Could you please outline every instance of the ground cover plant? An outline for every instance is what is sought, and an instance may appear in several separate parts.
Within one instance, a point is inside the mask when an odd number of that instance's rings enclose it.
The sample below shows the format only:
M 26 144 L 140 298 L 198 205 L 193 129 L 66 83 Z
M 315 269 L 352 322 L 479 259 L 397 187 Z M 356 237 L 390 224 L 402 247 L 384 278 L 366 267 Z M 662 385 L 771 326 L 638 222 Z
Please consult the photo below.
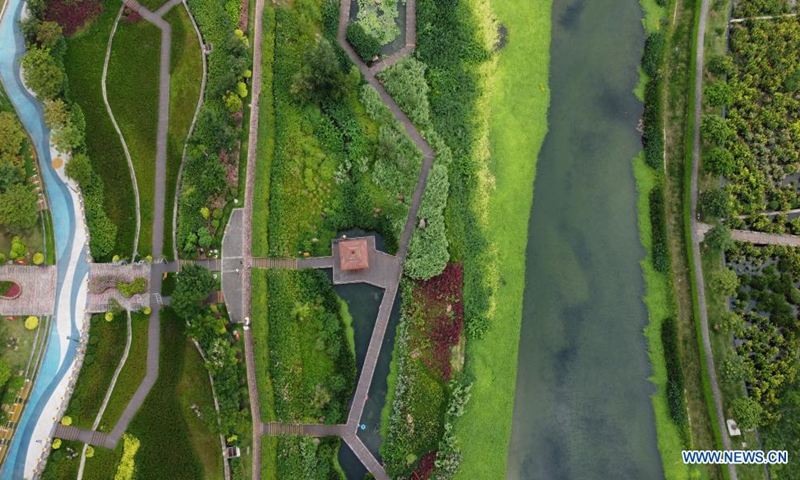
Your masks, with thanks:
M 91 428 L 116 369 L 122 356 L 127 336 L 127 320 L 124 315 L 119 315 L 113 322 L 106 322 L 99 313 L 91 316 L 89 338 L 84 359 L 73 394 L 66 412 L 73 420 L 74 425 L 81 428 Z
M 178 4 L 163 17 L 171 24 L 172 42 L 170 81 L 170 118 L 168 134 L 167 161 L 167 178 L 165 196 L 166 204 L 164 212 L 164 253 L 171 258 L 173 251 L 172 225 L 173 221 L 173 204 L 184 147 L 199 97 L 202 73 L 202 49 L 188 13 L 184 7 Z
M 44 35 L 49 24 L 44 18 L 56 18 L 60 21 L 69 22 L 70 16 L 59 16 L 51 12 L 50 8 L 59 8 L 60 2 L 36 3 L 23 27 L 29 42 L 35 41 L 39 47 L 47 50 L 61 73 L 62 88 L 54 95 L 46 96 L 45 121 L 53 132 L 53 140 L 62 151 L 72 151 L 74 155 L 67 168 L 67 173 L 81 185 L 85 202 L 88 227 L 91 235 L 90 245 L 93 257 L 100 260 L 107 260 L 115 253 L 127 258 L 132 252 L 135 227 L 134 200 L 131 181 L 123 151 L 105 110 L 100 87 L 100 80 L 108 35 L 116 13 L 116 5 L 109 1 L 101 4 L 102 9 L 92 22 L 64 42 L 56 35 Z M 113 191 L 113 195 L 106 195 L 106 189 Z M 67 30 L 72 24 L 66 23 L 63 27 Z M 54 73 L 49 73 L 48 78 L 55 78 Z
M 53 450 L 50 454 L 45 469 L 40 477 L 44 480 L 59 480 L 67 478 L 76 478 L 79 466 L 80 454 L 83 444 L 75 441 L 70 441 L 62 440 L 58 448 Z
M 393 252 L 407 214 L 407 203 L 414 188 L 421 157 L 403 131 L 397 128 L 374 92 L 362 88 L 360 75 L 338 49 L 335 38 L 338 3 L 329 0 L 324 2 L 306 0 L 296 8 L 276 10 L 275 44 L 287 46 L 275 50 L 273 86 L 275 102 L 275 141 L 272 167 L 269 211 L 277 213 L 269 217 L 269 254 L 277 256 L 291 256 L 306 252 L 312 255 L 330 254 L 330 241 L 338 231 L 358 226 L 382 234 L 389 250 Z
M 151 253 L 154 201 L 156 146 L 159 90 L 158 79 L 161 38 L 160 29 L 149 22 L 141 20 L 134 22 L 119 21 L 113 41 L 107 79 L 108 100 L 129 149 L 138 187 L 141 222 L 138 246 L 138 254 L 143 257 Z
M 132 335 L 131 346 L 127 360 L 118 377 L 116 384 L 98 428 L 99 431 L 109 432 L 113 429 L 131 398 L 145 376 L 148 339 L 147 333 L 150 317 L 139 313 L 132 313 Z M 124 319 L 119 315 L 111 322 L 124 323 Z M 124 348 L 124 344 L 116 347 L 120 349 Z
M 381 452 L 388 473 L 394 477 L 428 478 L 432 474 L 438 478 L 450 478 L 457 471 L 461 461 L 461 454 L 452 431 L 452 422 L 462 415 L 471 388 L 461 374 L 464 360 L 463 300 L 461 296 L 462 282 L 462 267 L 452 263 L 439 275 L 428 280 L 406 284 L 404 298 L 411 298 L 405 304 L 396 342 L 396 377 L 390 383 L 388 422 L 381 422 L 386 425 Z
M 205 254 L 220 243 L 215 235 L 223 226 L 221 220 L 225 203 L 238 196 L 239 146 L 243 135 L 241 127 L 243 100 L 249 93 L 249 79 L 252 74 L 249 69 L 248 56 L 249 41 L 225 12 L 225 4 L 210 0 L 192 0 L 189 5 L 202 33 L 205 42 L 214 45 L 208 56 L 208 75 L 204 101 L 192 136 L 189 140 L 189 147 L 180 188 L 178 227 L 177 237 L 179 250 L 184 256 L 193 257 L 199 254 Z

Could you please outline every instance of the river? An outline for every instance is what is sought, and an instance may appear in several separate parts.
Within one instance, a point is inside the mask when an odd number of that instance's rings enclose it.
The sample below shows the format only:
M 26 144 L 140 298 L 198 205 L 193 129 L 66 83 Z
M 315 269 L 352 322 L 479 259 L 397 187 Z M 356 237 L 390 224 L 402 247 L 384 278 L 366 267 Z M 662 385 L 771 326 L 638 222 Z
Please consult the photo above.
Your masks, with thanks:
M 633 95 L 645 34 L 641 23 L 642 11 L 636 0 L 554 0 L 550 74 L 551 102 L 548 118 L 550 128 L 539 157 L 530 223 L 515 405 L 507 477 L 515 479 L 663 479 L 651 400 L 656 387 L 646 379 L 652 374 L 643 330 L 647 322 L 647 312 L 642 300 L 644 284 L 639 263 L 645 254 L 638 237 L 635 182 L 632 173 L 632 158 L 641 150 L 640 135 L 635 131 L 644 107 Z

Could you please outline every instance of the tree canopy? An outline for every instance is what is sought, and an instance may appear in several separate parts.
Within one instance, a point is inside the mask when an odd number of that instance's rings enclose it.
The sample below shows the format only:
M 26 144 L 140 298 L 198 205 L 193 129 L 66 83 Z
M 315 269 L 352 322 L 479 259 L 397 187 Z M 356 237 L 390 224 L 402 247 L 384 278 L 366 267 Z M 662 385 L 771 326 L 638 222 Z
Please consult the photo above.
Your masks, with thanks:
M 176 277 L 176 286 L 171 298 L 171 306 L 179 317 L 187 320 L 196 316 L 202 311 L 201 303 L 209 294 L 214 287 L 215 283 L 213 276 L 207 269 L 197 265 L 187 265 Z
M 26 185 L 17 183 L 11 186 L 4 192 L 0 194 L 0 223 L 15 231 L 28 229 L 34 226 L 38 218 L 38 195 L 33 189 Z

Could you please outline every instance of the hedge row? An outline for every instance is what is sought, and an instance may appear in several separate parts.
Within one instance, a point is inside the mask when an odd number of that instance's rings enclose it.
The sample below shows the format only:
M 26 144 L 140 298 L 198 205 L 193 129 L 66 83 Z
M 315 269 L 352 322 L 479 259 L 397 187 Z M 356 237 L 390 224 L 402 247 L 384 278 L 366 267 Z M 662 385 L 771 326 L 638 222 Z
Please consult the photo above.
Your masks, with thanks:
M 667 394 L 670 416 L 677 425 L 684 426 L 688 424 L 688 419 L 687 408 L 684 391 L 684 380 L 679 351 L 677 324 L 675 318 L 669 317 L 662 322 L 661 337 L 664 350 L 667 372 Z
M 346 32 L 346 37 L 348 41 L 361 58 L 367 63 L 371 62 L 373 58 L 379 55 L 381 50 L 381 44 L 377 39 L 365 31 L 362 26 L 358 23 L 353 22 L 348 25 Z
M 642 60 L 642 69 L 650 78 L 645 88 L 643 123 L 645 128 L 642 137 L 646 163 L 652 168 L 658 170 L 663 163 L 664 148 L 662 131 L 663 127 L 661 93 L 661 81 L 660 66 L 663 61 L 665 40 L 662 33 L 653 33 L 646 39 Z
M 652 255 L 654 267 L 658 272 L 667 273 L 670 267 L 669 251 L 667 243 L 667 237 L 664 198 L 663 190 L 659 184 L 649 193 L 649 210 L 652 232 Z

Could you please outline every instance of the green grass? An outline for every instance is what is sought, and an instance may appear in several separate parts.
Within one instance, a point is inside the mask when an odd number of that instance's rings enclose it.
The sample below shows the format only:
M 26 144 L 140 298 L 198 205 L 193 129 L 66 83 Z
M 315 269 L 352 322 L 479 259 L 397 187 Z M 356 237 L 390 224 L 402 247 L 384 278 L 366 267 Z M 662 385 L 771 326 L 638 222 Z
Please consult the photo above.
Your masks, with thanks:
M 160 30 L 154 25 L 145 21 L 130 23 L 120 21 L 114 38 L 108 72 L 107 85 L 109 103 L 127 144 L 135 171 L 139 195 L 141 219 L 138 252 L 142 258 L 152 252 L 151 240 L 152 236 L 155 181 L 155 168 L 159 88 L 158 88 L 161 35 Z
M 220 453 L 221 446 L 216 430 L 216 413 L 214 406 L 212 393 L 206 369 L 202 358 L 191 341 L 184 341 L 183 351 L 184 365 L 177 388 L 180 407 L 187 424 L 189 437 L 194 450 L 198 453 L 203 469 L 202 479 L 211 480 L 220 480 L 224 478 L 222 460 Z M 202 413 L 202 418 L 198 417 L 191 409 L 191 405 L 197 405 Z
M 95 455 L 91 458 L 87 458 L 85 466 L 83 480 L 107 480 L 113 478 L 116 472 L 119 461 L 122 455 L 124 442 L 121 440 L 115 450 L 111 450 L 102 448 L 95 448 Z
M 48 265 L 56 265 L 56 248 L 55 243 L 54 228 L 52 220 L 52 214 L 48 209 L 41 212 L 43 219 L 42 219 L 45 231 L 46 256 L 45 263 Z
M 104 181 L 105 191 L 105 205 L 108 218 L 119 228 L 113 252 L 128 258 L 132 252 L 136 226 L 135 203 L 132 182 L 122 146 L 109 118 L 102 98 L 101 79 L 108 37 L 120 4 L 111 0 L 102 1 L 104 10 L 90 26 L 82 30 L 66 42 L 68 46 L 65 61 L 69 82 L 71 96 L 81 106 L 86 118 L 86 137 L 87 149 L 94 169 Z
M 172 226 L 174 199 L 178 173 L 182 158 L 184 145 L 195 113 L 200 91 L 202 76 L 202 53 L 196 33 L 186 10 L 182 5 L 178 5 L 168 12 L 163 18 L 170 23 L 172 30 L 172 42 L 170 80 L 170 110 L 167 153 L 167 177 L 165 197 L 164 224 L 164 255 L 172 258 L 173 246 Z
M 522 3 L 511 0 L 497 0 L 491 3 L 499 21 L 516 34 L 499 56 L 490 105 L 492 122 L 490 134 L 491 168 L 496 180 L 496 187 L 489 200 L 489 229 L 497 248 L 499 273 L 503 279 L 496 295 L 496 307 L 491 328 L 483 340 L 467 342 L 468 367 L 475 377 L 471 401 L 466 413 L 456 424 L 456 431 L 461 443 L 464 458 L 458 478 L 501 478 L 505 470 L 511 431 L 525 275 L 525 255 L 528 221 L 533 194 L 536 160 L 547 130 L 546 114 L 549 103 L 548 74 L 551 19 L 551 1 L 543 0 Z
M 35 331 L 28 331 L 24 326 L 24 318 L 16 317 L 18 320 L 10 321 L 4 317 L 0 317 L 0 357 L 8 361 L 12 372 L 25 369 L 29 360 L 34 344 Z M 15 347 L 9 345 L 9 341 L 17 338 Z M 39 325 L 44 325 L 45 321 L 41 320 Z
M 273 154 L 275 143 L 275 115 L 273 89 L 273 66 L 275 43 L 275 13 L 273 9 L 265 6 L 263 22 L 262 53 L 262 82 L 260 98 L 255 180 L 253 206 L 253 227 L 252 245 L 253 255 L 264 257 L 268 255 L 269 251 L 267 241 L 267 227 L 269 215 L 270 182 Z
M 76 478 L 79 466 L 80 452 L 84 444 L 73 441 L 62 441 L 62 445 L 59 450 L 54 450 L 50 455 L 44 471 L 41 477 L 42 480 L 57 480 L 72 479 Z M 68 458 L 68 454 L 72 452 L 78 452 L 78 456 L 74 458 Z
M 144 377 L 146 372 L 146 361 L 148 340 L 147 335 L 149 319 L 142 314 L 132 313 L 132 341 L 130 351 L 125 364 L 118 378 L 98 429 L 107 432 L 111 431 Z
M 265 422 L 273 421 L 277 419 L 274 408 L 274 392 L 271 377 L 269 371 L 270 360 L 269 339 L 268 297 L 268 283 L 267 270 L 261 269 L 253 269 L 251 275 L 251 286 L 252 292 L 251 305 L 252 333 L 254 340 L 254 349 L 256 372 L 258 380 L 258 391 L 261 410 L 261 420 Z M 275 479 L 277 456 L 277 443 L 275 438 L 265 437 L 263 444 L 263 479 Z M 266 467 L 271 464 L 273 468 Z
M 119 315 L 111 322 L 106 322 L 101 314 L 96 314 L 91 317 L 89 340 L 83 364 L 66 413 L 72 417 L 75 426 L 83 428 L 91 428 L 101 405 L 115 371 L 123 354 L 127 335 L 127 318 L 123 315 Z
M 216 422 L 210 398 L 210 389 L 205 376 L 205 368 L 184 333 L 185 325 L 168 309 L 162 312 L 159 377 L 153 389 L 132 422 L 129 431 L 142 442 L 136 457 L 137 477 L 152 480 L 166 479 L 219 478 L 221 472 L 215 470 L 214 462 L 221 456 L 216 435 L 211 433 Z M 201 422 L 188 407 L 187 402 L 199 404 L 204 417 Z M 210 477 L 205 477 L 206 472 L 213 472 Z M 192 385 L 193 380 L 202 382 Z M 198 357 L 191 359 L 192 354 Z
M 669 277 L 656 271 L 652 262 L 652 227 L 649 212 L 649 192 L 654 188 L 662 188 L 655 172 L 644 163 L 644 156 L 640 154 L 633 162 L 634 174 L 637 183 L 638 197 L 637 205 L 640 239 L 648 255 L 641 263 L 646 285 L 645 303 L 648 309 L 649 323 L 645 330 L 645 335 L 648 340 L 648 351 L 654 375 L 649 379 L 656 385 L 658 390 L 652 398 L 656 421 L 658 445 L 663 461 L 665 477 L 669 479 L 678 479 L 689 478 L 690 469 L 680 461 L 680 451 L 684 449 L 681 428 L 672 421 L 669 411 L 667 395 L 667 374 L 664 347 L 661 335 L 661 327 L 664 320 L 674 315 L 674 306 L 671 296 L 671 289 Z

